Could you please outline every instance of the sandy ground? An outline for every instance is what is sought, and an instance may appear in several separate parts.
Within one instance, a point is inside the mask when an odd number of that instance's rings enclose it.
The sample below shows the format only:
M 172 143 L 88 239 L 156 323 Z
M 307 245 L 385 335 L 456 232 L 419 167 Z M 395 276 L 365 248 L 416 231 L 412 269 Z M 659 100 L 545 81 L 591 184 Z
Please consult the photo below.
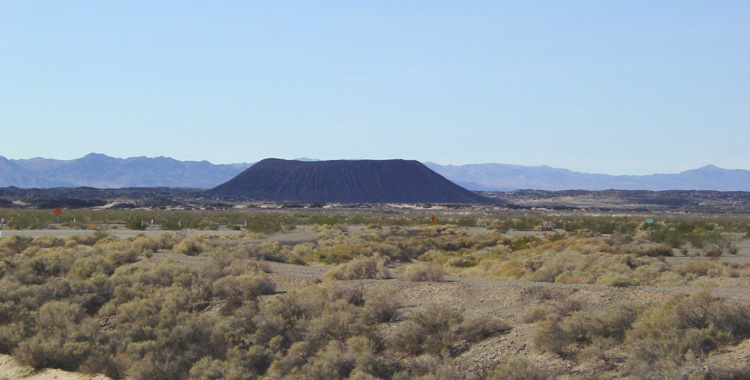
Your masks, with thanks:
M 103 375 L 96 375 L 96 376 L 70 372 L 54 369 L 47 369 L 36 371 L 32 368 L 20 365 L 11 356 L 0 354 L 0 379 L 5 380 L 49 380 L 53 379 L 62 380 L 108 380 L 109 378 Z

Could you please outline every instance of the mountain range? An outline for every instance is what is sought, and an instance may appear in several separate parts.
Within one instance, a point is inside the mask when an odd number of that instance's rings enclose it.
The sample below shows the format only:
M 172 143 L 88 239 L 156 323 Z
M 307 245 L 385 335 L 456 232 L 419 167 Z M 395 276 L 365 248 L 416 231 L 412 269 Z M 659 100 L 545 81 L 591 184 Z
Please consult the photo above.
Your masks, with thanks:
M 499 164 L 441 165 L 433 163 L 424 163 L 430 168 L 456 183 L 470 190 L 485 191 L 508 191 L 520 189 L 548 190 L 552 191 L 565 190 L 606 190 L 610 189 L 625 190 L 707 190 L 730 191 L 750 191 L 750 170 L 724 169 L 711 165 L 675 174 L 621 175 L 592 174 L 576 172 L 566 169 L 553 168 L 549 166 L 524 166 Z
M 79 187 L 83 186 L 99 188 L 153 187 L 211 188 L 232 178 L 252 164 L 230 164 L 216 165 L 206 161 L 181 161 L 166 157 L 133 157 L 124 159 L 111 157 L 103 154 L 92 153 L 78 159 L 64 160 L 38 158 L 19 160 L 10 160 L 0 155 L 0 187 L 39 188 L 66 187 Z
M 254 164 L 250 163 L 224 164 L 213 164 L 207 161 L 181 161 L 166 157 L 146 157 L 116 158 L 101 154 L 93 153 L 78 159 L 62 160 L 40 158 L 13 160 L 0 156 L 0 187 L 39 188 L 86 186 L 100 188 L 147 187 L 212 188 L 231 179 Z M 623 175 L 590 174 L 545 166 L 526 166 L 498 164 L 443 165 L 427 162 L 426 166 L 457 184 L 470 190 L 481 191 L 508 191 L 520 189 L 549 190 L 604 190 L 608 189 L 631 190 L 695 190 L 750 191 L 750 170 L 724 169 L 711 165 L 675 174 Z M 316 161 L 309 159 L 299 159 L 303 161 Z

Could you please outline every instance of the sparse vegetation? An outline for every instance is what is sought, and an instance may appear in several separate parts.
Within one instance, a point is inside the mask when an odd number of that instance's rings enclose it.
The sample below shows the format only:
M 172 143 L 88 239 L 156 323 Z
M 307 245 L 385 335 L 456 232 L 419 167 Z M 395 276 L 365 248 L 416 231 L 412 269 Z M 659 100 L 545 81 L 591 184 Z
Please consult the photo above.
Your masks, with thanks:
M 375 379 L 448 378 L 497 379 L 670 378 L 699 379 L 707 371 L 716 379 L 746 378 L 748 367 L 728 360 L 727 355 L 750 336 L 750 310 L 743 304 L 719 298 L 706 291 L 674 295 L 673 285 L 694 289 L 706 285 L 726 289 L 745 284 L 750 274 L 741 245 L 750 223 L 740 220 L 675 218 L 659 220 L 651 225 L 620 217 L 447 215 L 432 227 L 423 214 L 264 212 L 190 212 L 108 211 L 89 213 L 80 210 L 70 225 L 95 226 L 94 234 L 65 237 L 14 237 L 0 239 L 0 350 L 35 368 L 51 367 L 107 375 L 116 379 L 237 379 L 246 378 Z M 473 285 L 465 277 L 531 281 L 538 284 L 500 282 L 513 285 L 503 289 L 530 288 L 521 302 L 524 312 L 510 313 L 493 292 L 458 292 Z M 324 283 L 304 278 L 285 283 L 287 276 L 270 273 L 280 262 L 328 268 Z M 216 237 L 187 231 L 156 234 L 151 229 L 230 229 L 234 234 Z M 12 210 L 13 226 L 35 227 L 38 213 Z M 154 227 L 130 239 L 116 238 L 117 229 L 139 227 L 154 219 Z M 652 286 L 662 289 L 643 298 L 622 296 Z M 404 291 L 413 295 L 408 303 L 399 302 Z M 472 310 L 461 309 L 465 301 L 477 304 Z M 299 233 L 300 240 L 276 239 Z M 38 225 L 54 224 L 42 216 Z M 475 226 L 492 226 L 486 232 Z

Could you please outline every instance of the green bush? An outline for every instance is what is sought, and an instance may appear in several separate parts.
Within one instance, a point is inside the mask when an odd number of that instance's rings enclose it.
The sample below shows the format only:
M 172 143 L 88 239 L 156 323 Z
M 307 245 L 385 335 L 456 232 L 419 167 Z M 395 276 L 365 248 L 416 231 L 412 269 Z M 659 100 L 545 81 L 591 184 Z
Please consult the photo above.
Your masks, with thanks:
M 147 226 L 147 224 L 141 218 L 136 215 L 135 215 L 125 219 L 125 227 L 131 230 L 145 230 Z

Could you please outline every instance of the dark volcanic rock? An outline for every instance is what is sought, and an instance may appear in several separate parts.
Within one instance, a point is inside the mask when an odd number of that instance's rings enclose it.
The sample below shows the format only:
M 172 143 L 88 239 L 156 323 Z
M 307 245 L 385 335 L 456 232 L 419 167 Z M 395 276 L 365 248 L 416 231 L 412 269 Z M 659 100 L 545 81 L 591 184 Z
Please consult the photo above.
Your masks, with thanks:
M 465 189 L 451 182 L 428 168 L 418 161 L 396 160 L 342 160 L 309 162 L 275 159 L 266 159 L 256 164 L 229 181 L 211 190 L 214 195 L 258 200 L 304 202 L 375 203 L 493 203 L 493 201 Z

